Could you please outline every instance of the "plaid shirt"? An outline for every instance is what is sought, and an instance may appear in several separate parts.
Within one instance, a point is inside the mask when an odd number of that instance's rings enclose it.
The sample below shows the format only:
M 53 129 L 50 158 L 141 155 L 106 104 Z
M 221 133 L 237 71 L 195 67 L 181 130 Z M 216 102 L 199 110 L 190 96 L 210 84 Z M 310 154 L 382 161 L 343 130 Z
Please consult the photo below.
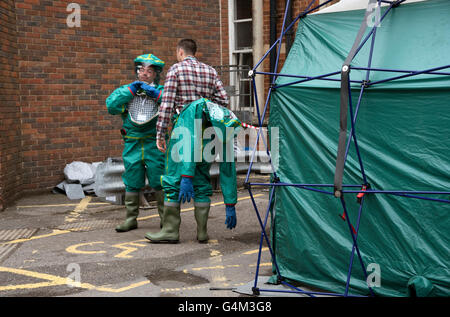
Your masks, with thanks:
M 156 126 L 158 139 L 163 139 L 166 132 L 172 116 L 176 110 L 178 113 L 184 106 L 193 102 L 201 98 L 207 98 L 216 103 L 225 107 L 228 107 L 228 97 L 226 93 L 215 69 L 210 66 L 200 62 L 194 56 L 189 56 L 182 61 L 173 65 L 169 70 L 166 77 L 164 87 L 164 91 L 160 108 L 158 121 Z

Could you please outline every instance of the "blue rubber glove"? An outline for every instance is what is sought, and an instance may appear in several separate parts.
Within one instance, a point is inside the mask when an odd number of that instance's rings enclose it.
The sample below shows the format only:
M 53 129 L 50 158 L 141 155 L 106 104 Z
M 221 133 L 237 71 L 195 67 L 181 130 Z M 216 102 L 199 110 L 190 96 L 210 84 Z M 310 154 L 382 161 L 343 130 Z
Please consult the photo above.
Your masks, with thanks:
M 226 205 L 226 219 L 225 224 L 226 224 L 228 229 L 233 229 L 235 226 L 236 228 L 237 221 L 235 207 L 234 205 Z
M 136 81 L 132 83 L 131 83 L 129 87 L 129 88 L 132 92 L 134 96 L 139 88 L 140 89 L 142 84 L 144 84 L 144 83 L 140 81 Z
M 151 97 L 152 98 L 158 98 L 159 94 L 160 94 L 160 90 L 157 89 L 152 86 L 149 85 L 145 83 L 144 82 L 141 86 L 141 90 L 142 89 L 146 92 L 147 96 Z
M 190 202 L 191 198 L 194 198 L 194 190 L 192 182 L 192 178 L 188 177 L 182 177 L 180 184 L 180 189 L 179 198 L 180 202 L 185 203 L 187 199 L 187 202 Z

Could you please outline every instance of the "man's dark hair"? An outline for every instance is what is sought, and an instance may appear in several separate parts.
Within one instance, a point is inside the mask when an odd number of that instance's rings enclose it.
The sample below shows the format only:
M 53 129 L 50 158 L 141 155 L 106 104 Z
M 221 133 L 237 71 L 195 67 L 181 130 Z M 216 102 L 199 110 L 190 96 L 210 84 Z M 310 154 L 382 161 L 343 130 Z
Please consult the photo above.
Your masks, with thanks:
M 195 54 L 197 50 L 197 46 L 195 41 L 191 39 L 184 39 L 180 40 L 177 46 L 178 48 L 182 48 L 186 54 L 191 55 L 189 54 L 195 55 Z

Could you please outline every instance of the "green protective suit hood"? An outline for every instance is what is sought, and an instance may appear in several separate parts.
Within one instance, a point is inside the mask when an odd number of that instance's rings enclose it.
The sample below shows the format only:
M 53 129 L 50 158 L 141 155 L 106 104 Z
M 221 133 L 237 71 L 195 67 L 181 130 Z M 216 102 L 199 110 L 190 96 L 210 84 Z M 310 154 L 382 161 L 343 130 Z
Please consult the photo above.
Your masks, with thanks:
M 237 190 L 233 143 L 234 137 L 242 125 L 238 118 L 228 109 L 211 102 L 207 99 L 202 98 L 184 107 L 180 114 L 173 117 L 173 128 L 166 156 L 165 174 L 162 178 L 162 184 L 166 194 L 166 201 L 174 201 L 178 199 L 179 184 L 182 176 L 194 177 L 195 202 L 208 202 L 212 192 L 209 176 L 209 171 L 212 161 L 219 155 L 220 182 L 225 204 L 235 204 L 237 200 Z
M 135 69 L 136 74 L 141 67 L 146 66 L 154 66 L 155 70 L 157 74 L 154 81 L 155 84 L 158 85 L 160 80 L 160 75 L 162 71 L 165 64 L 165 62 L 154 55 L 150 53 L 146 54 L 144 54 L 137 57 L 136 57 L 134 61 Z

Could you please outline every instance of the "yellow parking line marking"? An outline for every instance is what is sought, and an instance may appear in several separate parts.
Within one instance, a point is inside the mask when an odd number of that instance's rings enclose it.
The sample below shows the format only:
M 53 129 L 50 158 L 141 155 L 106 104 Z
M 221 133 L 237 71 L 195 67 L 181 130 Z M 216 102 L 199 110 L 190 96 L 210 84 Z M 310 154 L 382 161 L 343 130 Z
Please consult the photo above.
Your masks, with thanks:
M 148 243 L 142 243 L 148 241 L 145 239 L 121 243 L 110 246 L 116 248 L 123 250 L 119 253 L 113 256 L 119 258 L 132 258 L 134 257 L 128 254 L 138 250 L 137 246 L 138 247 L 144 247 L 148 246 Z M 106 242 L 100 241 L 96 241 L 94 242 L 89 242 L 72 245 L 66 248 L 66 252 L 74 254 L 84 254 L 88 255 L 95 254 L 103 254 L 108 252 L 104 250 L 80 250 L 80 248 L 87 246 L 91 246 L 95 244 L 103 244 Z
M 64 278 L 43 273 L 34 272 L 26 270 L 3 267 L 0 267 L 0 272 L 7 272 L 25 276 L 41 279 L 47 280 L 49 282 L 32 283 L 13 285 L 0 286 L 0 291 L 12 290 L 23 289 L 31 289 L 45 287 L 63 285 L 67 285 L 67 278 Z M 86 283 L 82 283 L 79 287 L 91 289 L 95 287 Z
M 148 280 L 144 281 L 138 282 L 137 283 L 131 284 L 128 286 L 123 287 L 118 289 L 115 289 L 107 287 L 96 287 L 96 290 L 101 291 L 113 293 L 118 293 L 122 292 L 135 288 L 145 285 L 150 284 L 150 281 Z
M 33 237 L 27 238 L 23 238 L 10 241 L 2 243 L 0 245 L 5 245 L 19 243 L 25 242 L 38 239 L 45 238 L 58 235 L 65 234 L 71 232 L 70 230 L 60 230 L 56 229 L 51 233 Z
M 264 263 L 260 263 L 260 266 L 272 266 L 272 263 L 270 262 L 266 262 Z M 256 264 L 250 264 L 249 267 L 255 267 L 258 265 Z
M 56 207 L 68 207 L 77 206 L 80 204 L 78 203 L 70 203 L 66 204 L 57 204 L 37 205 L 22 205 L 16 207 L 18 208 L 35 208 Z M 89 205 L 111 205 L 111 203 L 97 202 L 89 202 L 88 206 Z M 246 197 L 238 198 L 238 201 L 243 200 L 250 199 L 250 195 Z M 224 203 L 225 202 L 218 202 L 220 203 L 215 203 L 211 205 L 213 206 L 220 205 Z M 259 197 L 263 195 L 264 194 L 257 194 L 252 197 Z M 194 210 L 193 209 L 193 208 L 189 208 L 189 210 Z M 155 216 L 159 216 L 157 215 L 152 215 Z M 188 210 L 184 210 L 187 211 L 189 211 Z
M 85 210 L 89 204 L 92 198 L 91 196 L 87 196 L 81 200 L 79 204 L 78 204 L 74 210 L 76 212 L 80 212 Z
M 80 204 L 78 203 L 72 203 L 68 204 L 57 204 L 39 205 L 27 205 L 17 206 L 17 208 L 37 208 L 56 207 L 66 207 L 77 206 Z M 90 202 L 89 205 L 111 205 L 111 203 L 92 202 Z
M 67 285 L 68 287 L 68 279 L 61 277 L 43 273 L 35 272 L 27 270 L 4 267 L 0 267 L 0 272 L 4 272 L 16 274 L 35 278 L 40 279 L 47 280 L 47 282 L 32 283 L 13 285 L 0 286 L 0 291 L 16 290 L 21 289 L 31 289 L 45 287 Z M 80 283 L 75 287 L 91 290 L 96 290 L 106 292 L 114 293 L 118 293 L 132 289 L 141 286 L 151 283 L 147 280 L 145 281 L 137 282 L 121 288 L 116 289 L 108 287 L 101 286 L 97 286 L 87 283 Z
M 243 253 L 244 255 L 248 255 L 255 254 L 259 252 L 259 249 L 255 250 L 248 251 Z M 265 247 L 261 249 L 262 252 L 267 251 L 270 249 L 267 247 Z
M 58 282 L 43 282 L 39 283 L 23 284 L 18 285 L 14 285 L 0 286 L 0 291 L 8 291 L 22 289 L 32 289 L 45 287 L 54 286 L 62 285 Z
M 211 270 L 222 270 L 226 268 L 238 268 L 242 266 L 238 264 L 236 265 L 218 265 L 206 267 L 203 267 L 193 268 L 190 270 L 194 271 Z
M 137 217 L 138 222 L 140 220 L 146 220 L 152 218 L 159 217 L 159 214 L 153 214 L 155 215 L 146 216 L 138 218 Z M 224 204 L 224 200 L 220 202 L 212 203 L 211 205 L 212 207 L 215 206 L 223 205 Z M 194 209 L 194 207 L 188 207 L 190 208 L 181 209 L 181 212 L 193 211 Z M 236 199 L 239 201 L 246 200 L 252 198 L 249 196 L 245 196 L 247 197 L 243 197 Z M 259 197 L 264 195 L 262 194 L 255 194 L 257 195 L 253 195 L 253 197 Z
M 209 285 L 206 285 L 202 286 L 193 286 L 189 287 L 175 288 L 165 288 L 160 290 L 161 293 L 172 292 L 176 292 L 190 290 L 194 290 L 205 289 L 210 287 Z
M 171 288 L 164 288 L 159 291 L 162 293 L 182 291 L 196 290 L 210 288 L 212 287 L 209 285 L 204 285 L 202 286 L 193 286 L 189 287 Z M 245 285 L 247 283 L 236 283 L 238 284 L 233 284 L 232 287 L 236 287 Z M 229 287 L 231 285 L 227 284 L 224 284 L 221 286 L 225 287 Z
M 78 250 L 79 247 L 84 246 L 90 246 L 92 245 L 101 243 L 101 244 L 105 243 L 102 241 L 99 241 L 95 242 L 91 242 L 78 244 L 67 247 L 66 250 L 67 252 L 77 254 L 95 254 L 106 253 L 106 251 L 88 251 Z
M 36 236 L 29 238 L 19 239 L 2 243 L 0 245 L 3 245 L 19 243 L 25 242 L 38 239 L 64 234 L 71 232 L 75 230 L 59 230 L 55 229 L 52 233 L 38 236 Z M 138 218 L 138 220 L 145 220 L 150 218 L 159 217 L 159 214 L 154 214 L 156 215 L 152 215 L 144 217 Z M 194 210 L 193 206 L 190 208 L 182 209 L 181 212 L 184 212 Z M 247 197 L 242 197 L 236 200 L 240 201 L 252 198 L 249 196 L 245 196 Z M 215 206 L 224 204 L 224 202 L 217 202 L 219 203 L 215 203 L 211 204 L 211 206 Z M 255 198 L 258 197 L 265 195 L 263 194 L 257 194 L 252 196 Z M 88 203 L 86 206 L 90 204 L 104 204 L 102 203 Z M 69 204 L 71 205 L 80 206 L 81 202 L 78 204 Z M 80 228 L 77 229 L 80 230 Z
M 93 197 L 87 196 L 81 200 L 78 205 L 76 205 L 75 209 L 69 215 L 65 217 L 65 222 L 72 222 L 76 220 L 80 215 L 80 213 L 84 211 L 88 206 L 92 198 Z
M 146 247 L 147 245 L 148 244 L 137 243 L 140 242 L 145 242 L 148 240 L 144 239 L 143 240 L 139 240 L 135 241 L 122 243 L 114 245 L 112 246 L 120 249 L 124 249 L 124 251 L 114 256 L 114 257 L 121 258 L 133 258 L 133 256 L 127 255 L 130 253 L 138 250 L 138 248 L 132 247 L 129 246 Z
M 159 217 L 159 214 L 155 214 L 151 215 L 142 217 L 138 217 L 137 220 L 140 221 L 146 220 L 152 218 Z

